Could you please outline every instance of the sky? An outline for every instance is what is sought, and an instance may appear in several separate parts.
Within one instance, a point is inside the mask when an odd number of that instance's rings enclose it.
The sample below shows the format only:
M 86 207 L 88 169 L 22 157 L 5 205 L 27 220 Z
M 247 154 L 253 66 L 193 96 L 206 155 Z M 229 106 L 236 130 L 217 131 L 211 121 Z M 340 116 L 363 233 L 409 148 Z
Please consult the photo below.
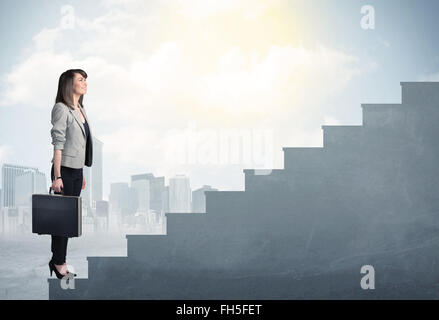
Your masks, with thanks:
M 35 167 L 49 176 L 53 151 L 50 134 L 50 114 L 53 106 L 60 74 L 68 69 L 79 68 L 87 72 L 88 91 L 83 100 L 93 135 L 103 142 L 104 199 L 108 199 L 111 182 L 130 182 L 130 175 L 150 172 L 157 176 L 164 176 L 167 185 L 171 176 L 182 174 L 189 176 L 192 190 L 207 185 L 223 190 L 244 190 L 244 169 L 283 169 L 283 147 L 323 146 L 322 125 L 361 125 L 361 103 L 399 103 L 401 99 L 400 81 L 437 81 L 439 77 L 439 53 L 436 32 L 439 28 L 437 17 L 438 1 L 383 0 L 379 1 L 335 0 L 290 1 L 284 0 L 225 0 L 145 1 L 139 0 L 61 1 L 1 0 L 0 7 L 0 162 Z M 360 10 L 366 4 L 374 10 L 374 29 L 364 29 L 360 23 L 366 14 Z

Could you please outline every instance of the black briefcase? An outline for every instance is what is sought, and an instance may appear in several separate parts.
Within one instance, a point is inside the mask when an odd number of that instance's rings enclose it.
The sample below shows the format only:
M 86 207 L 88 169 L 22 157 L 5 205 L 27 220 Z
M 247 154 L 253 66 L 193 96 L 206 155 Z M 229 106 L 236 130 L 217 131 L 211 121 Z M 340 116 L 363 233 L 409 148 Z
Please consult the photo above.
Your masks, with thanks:
M 51 194 L 52 188 L 49 189 L 49 194 L 32 194 L 32 233 L 55 235 L 69 237 L 79 237 L 82 233 L 82 201 L 81 197 L 75 196 L 70 196 L 59 194 Z

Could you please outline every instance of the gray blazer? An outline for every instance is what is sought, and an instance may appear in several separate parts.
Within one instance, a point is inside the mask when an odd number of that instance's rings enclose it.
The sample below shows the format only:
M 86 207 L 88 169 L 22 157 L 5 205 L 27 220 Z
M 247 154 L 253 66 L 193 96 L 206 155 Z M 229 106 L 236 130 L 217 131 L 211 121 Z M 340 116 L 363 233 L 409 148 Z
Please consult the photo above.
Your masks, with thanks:
M 52 143 L 54 146 L 54 150 L 60 149 L 62 152 L 61 165 L 72 168 L 81 168 L 85 165 L 90 167 L 92 164 L 92 132 L 89 120 L 85 111 L 80 104 L 78 104 L 88 124 L 90 133 L 87 144 L 85 133 L 85 129 L 77 110 L 74 110 L 62 102 L 58 102 L 53 107 L 51 115 L 51 122 L 53 126 L 51 130 Z M 53 163 L 53 157 L 51 162 Z

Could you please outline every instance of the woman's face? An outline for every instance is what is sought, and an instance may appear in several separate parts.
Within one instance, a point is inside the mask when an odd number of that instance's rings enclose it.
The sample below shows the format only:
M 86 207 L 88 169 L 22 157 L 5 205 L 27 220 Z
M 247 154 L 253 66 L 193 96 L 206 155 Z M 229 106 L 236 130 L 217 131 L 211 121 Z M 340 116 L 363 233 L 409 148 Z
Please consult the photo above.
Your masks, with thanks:
M 86 80 L 81 74 L 77 73 L 74 74 L 73 87 L 73 93 L 77 95 L 83 95 L 87 93 L 87 84 Z

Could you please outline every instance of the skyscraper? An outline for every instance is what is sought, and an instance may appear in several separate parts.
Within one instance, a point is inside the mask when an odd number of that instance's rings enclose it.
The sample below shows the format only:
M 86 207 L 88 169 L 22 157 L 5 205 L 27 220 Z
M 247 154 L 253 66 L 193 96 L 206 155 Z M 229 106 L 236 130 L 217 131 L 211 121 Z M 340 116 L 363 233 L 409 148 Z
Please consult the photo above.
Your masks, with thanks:
M 145 174 L 131 175 L 132 187 L 134 182 L 139 181 L 149 181 L 149 209 L 150 209 L 156 212 L 161 212 L 163 209 L 162 198 L 162 194 L 165 188 L 164 183 L 164 177 L 154 177 L 154 175 L 150 173 Z
M 47 193 L 46 178 L 44 173 L 38 171 L 29 170 L 19 174 L 15 178 L 15 188 L 16 186 L 15 195 L 15 206 L 21 206 L 32 207 L 32 194 L 37 193 Z
M 38 170 L 38 168 L 21 166 L 9 164 L 3 164 L 2 169 L 2 181 L 3 199 L 3 203 L 4 207 L 15 208 L 16 204 L 16 177 L 26 172 L 30 171 L 34 174 L 32 178 L 34 182 L 29 182 L 33 187 L 32 192 L 44 192 L 43 189 L 46 190 L 46 184 L 45 175 Z M 26 177 L 21 178 L 23 179 L 19 179 L 20 183 L 27 179 Z
M 190 187 L 189 178 L 184 175 L 177 175 L 170 179 L 169 186 L 169 208 L 170 212 L 191 212 L 191 192 Z
M 93 163 L 91 168 L 92 176 L 92 202 L 103 200 L 103 143 L 95 137 L 93 137 Z M 95 207 L 95 205 L 92 206 Z
M 219 190 L 211 187 L 212 186 L 207 185 L 203 185 L 203 187 L 193 191 L 192 194 L 192 212 L 202 213 L 206 212 L 206 197 L 204 191 L 217 191 Z
M 165 186 L 162 193 L 162 213 L 169 212 L 169 186 Z
M 122 205 L 124 195 L 129 191 L 129 188 L 128 183 L 122 182 L 118 182 L 120 183 L 111 183 L 110 188 L 110 193 L 109 198 L 111 209 L 112 211 L 116 211 L 120 212 Z
M 131 186 L 135 191 L 137 196 L 138 204 L 137 211 L 140 212 L 145 213 L 145 214 L 149 213 L 150 205 L 150 180 L 146 179 L 133 179 L 134 175 L 131 178 Z
M 103 153 L 102 155 L 103 147 L 103 143 L 95 137 L 93 137 L 93 162 L 91 167 L 84 166 L 83 173 L 86 183 L 85 189 L 81 191 L 81 196 L 86 206 L 95 207 L 95 202 L 103 199 Z
M 87 207 L 91 208 L 92 204 L 91 189 L 92 191 L 91 178 L 91 172 L 90 167 L 84 166 L 83 171 L 83 176 L 85 180 L 86 184 L 84 190 L 81 190 L 81 194 L 80 195 L 82 199 L 83 204 Z
M 4 215 L 3 200 L 3 191 L 4 190 L 0 189 L 0 230 L 2 235 L 5 231 L 5 219 Z

